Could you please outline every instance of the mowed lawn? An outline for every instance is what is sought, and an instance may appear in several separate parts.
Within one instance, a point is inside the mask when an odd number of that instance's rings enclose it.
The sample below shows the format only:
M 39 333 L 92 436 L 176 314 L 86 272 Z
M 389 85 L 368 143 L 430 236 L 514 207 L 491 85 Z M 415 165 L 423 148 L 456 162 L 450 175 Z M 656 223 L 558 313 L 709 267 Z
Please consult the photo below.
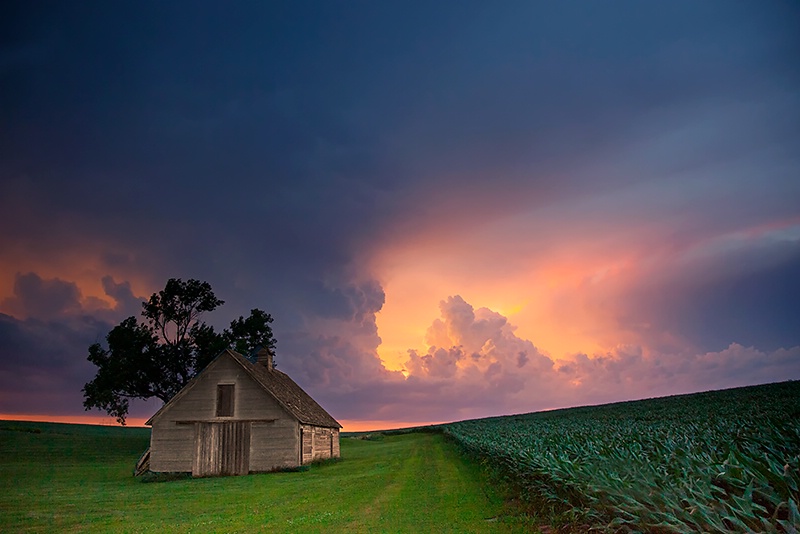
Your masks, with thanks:
M 454 446 L 437 434 L 379 435 L 377 440 L 342 438 L 342 460 L 314 466 L 306 471 L 222 478 L 190 479 L 145 484 L 132 476 L 132 468 L 139 455 L 148 445 L 149 429 L 0 421 L 0 532 L 332 532 L 526 532 L 531 528 L 524 518 L 504 515 L 504 502 L 478 467 L 460 456 Z

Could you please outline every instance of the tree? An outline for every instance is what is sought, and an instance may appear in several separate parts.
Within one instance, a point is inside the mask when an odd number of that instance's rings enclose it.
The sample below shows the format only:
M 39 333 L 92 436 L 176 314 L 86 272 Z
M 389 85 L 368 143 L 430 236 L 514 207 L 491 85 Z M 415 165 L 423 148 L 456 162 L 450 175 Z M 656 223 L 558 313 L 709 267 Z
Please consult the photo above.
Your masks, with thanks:
M 245 354 L 250 353 L 260 346 L 272 351 L 276 343 L 270 325 L 273 321 L 272 316 L 258 309 L 252 309 L 250 316 L 246 319 L 241 316 L 230 323 L 230 330 L 226 330 L 225 334 L 228 345 L 238 352 Z
M 85 410 L 96 408 L 104 410 L 124 426 L 130 399 L 145 399 L 156 397 L 167 403 L 196 374 L 224 349 L 230 348 L 246 354 L 260 346 L 273 350 L 276 344 L 270 325 L 273 321 L 272 316 L 259 309 L 252 309 L 249 318 L 240 317 L 230 323 L 230 328 L 218 333 L 199 319 L 204 313 L 213 311 L 225 302 L 216 297 L 209 283 L 191 279 L 185 282 L 180 279 L 170 279 L 163 290 L 152 295 L 148 301 L 143 303 L 142 322 L 137 322 L 136 317 L 129 317 L 112 329 L 106 337 L 107 349 L 97 342 L 90 346 L 88 360 L 99 367 L 95 378 L 83 387 Z

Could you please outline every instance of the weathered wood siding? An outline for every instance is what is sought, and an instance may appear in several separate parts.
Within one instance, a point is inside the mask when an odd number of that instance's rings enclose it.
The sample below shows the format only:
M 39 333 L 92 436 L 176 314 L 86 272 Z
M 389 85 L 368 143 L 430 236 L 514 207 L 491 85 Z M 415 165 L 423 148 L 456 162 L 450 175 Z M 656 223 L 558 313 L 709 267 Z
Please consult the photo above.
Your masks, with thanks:
M 299 425 L 297 420 L 287 418 L 278 420 L 273 423 L 252 423 L 250 472 L 264 472 L 282 468 L 295 467 L 299 465 L 299 440 L 298 431 Z
M 317 460 L 340 457 L 339 438 L 339 430 L 337 429 L 320 427 L 308 425 L 301 425 L 302 441 L 302 463 L 306 464 Z
M 157 472 L 191 472 L 193 465 L 193 457 L 195 445 L 195 432 L 194 425 L 177 425 L 173 420 L 162 420 L 153 423 L 151 434 L 151 459 L 150 470 Z
M 341 454 L 340 451 L 340 434 L 339 436 L 340 430 L 338 429 L 332 429 L 333 443 L 333 458 L 340 458 Z
M 296 466 L 299 462 L 299 423 L 283 409 L 273 397 L 267 393 L 234 361 L 225 356 L 214 361 L 198 378 L 196 383 L 153 421 L 151 436 L 151 470 L 158 472 L 193 472 L 197 450 L 196 423 L 211 422 L 250 421 L 249 471 L 267 471 L 282 467 Z M 218 384 L 234 384 L 233 417 L 216 417 Z
M 193 463 L 192 476 L 207 476 L 242 475 L 249 473 L 251 422 L 236 421 L 217 423 L 195 423 L 195 451 Z

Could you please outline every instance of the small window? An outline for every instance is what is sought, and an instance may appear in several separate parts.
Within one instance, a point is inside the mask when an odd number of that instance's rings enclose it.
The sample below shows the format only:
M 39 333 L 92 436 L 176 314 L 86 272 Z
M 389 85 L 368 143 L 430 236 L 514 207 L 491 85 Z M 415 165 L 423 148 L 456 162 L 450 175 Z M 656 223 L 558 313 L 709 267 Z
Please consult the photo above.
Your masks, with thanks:
M 217 388 L 217 400 L 216 417 L 232 417 L 234 413 L 234 384 L 219 384 Z

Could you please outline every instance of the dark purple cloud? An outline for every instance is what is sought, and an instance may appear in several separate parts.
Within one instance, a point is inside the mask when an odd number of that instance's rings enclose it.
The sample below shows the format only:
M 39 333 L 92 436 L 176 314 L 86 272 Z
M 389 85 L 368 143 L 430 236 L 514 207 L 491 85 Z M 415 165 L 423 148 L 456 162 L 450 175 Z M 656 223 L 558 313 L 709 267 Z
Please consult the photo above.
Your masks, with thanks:
M 86 359 L 88 345 L 103 339 L 109 328 L 109 324 L 96 321 L 88 317 L 67 322 L 45 321 L 34 319 L 19 320 L 4 314 L 0 314 L 0 402 L 0 411 L 7 413 L 51 414 L 66 415 L 79 413 L 82 402 L 81 386 L 93 377 L 92 365 Z
M 64 415 L 75 415 L 81 413 L 83 397 L 80 389 L 93 377 L 97 369 L 87 361 L 88 347 L 94 343 L 103 342 L 110 329 L 124 317 L 140 314 L 142 299 L 134 296 L 127 282 L 116 283 L 111 276 L 104 277 L 102 282 L 107 296 L 115 300 L 112 306 L 97 298 L 85 298 L 75 283 L 57 279 L 43 279 L 34 272 L 15 276 L 14 295 L 1 302 L 2 308 L 12 314 L 0 313 L 0 413 L 18 413 Z M 142 416 L 152 406 L 144 407 L 137 402 L 130 413 L 135 416 Z
M 58 279 L 44 280 L 34 273 L 20 274 L 18 273 L 15 278 L 13 297 L 9 297 L 2 302 L 3 307 L 15 315 L 22 317 L 36 317 L 42 319 L 49 319 L 78 312 L 81 307 L 80 300 L 81 294 L 76 284 Z
M 698 350 L 717 351 L 736 343 L 769 351 L 797 346 L 800 321 L 800 243 L 793 235 L 783 239 L 778 234 L 764 238 L 736 235 L 710 243 L 705 243 L 672 258 L 663 258 L 664 264 L 651 265 L 652 271 L 636 274 L 636 280 L 626 289 L 615 294 L 616 318 L 619 328 L 635 332 L 658 348 L 661 334 L 678 334 Z M 587 290 L 589 301 L 599 305 Z M 626 283 L 622 280 L 612 280 L 609 284 Z M 674 350 L 668 346 L 660 346 L 661 350 Z M 618 277 L 632 276 L 631 273 L 621 273 Z

